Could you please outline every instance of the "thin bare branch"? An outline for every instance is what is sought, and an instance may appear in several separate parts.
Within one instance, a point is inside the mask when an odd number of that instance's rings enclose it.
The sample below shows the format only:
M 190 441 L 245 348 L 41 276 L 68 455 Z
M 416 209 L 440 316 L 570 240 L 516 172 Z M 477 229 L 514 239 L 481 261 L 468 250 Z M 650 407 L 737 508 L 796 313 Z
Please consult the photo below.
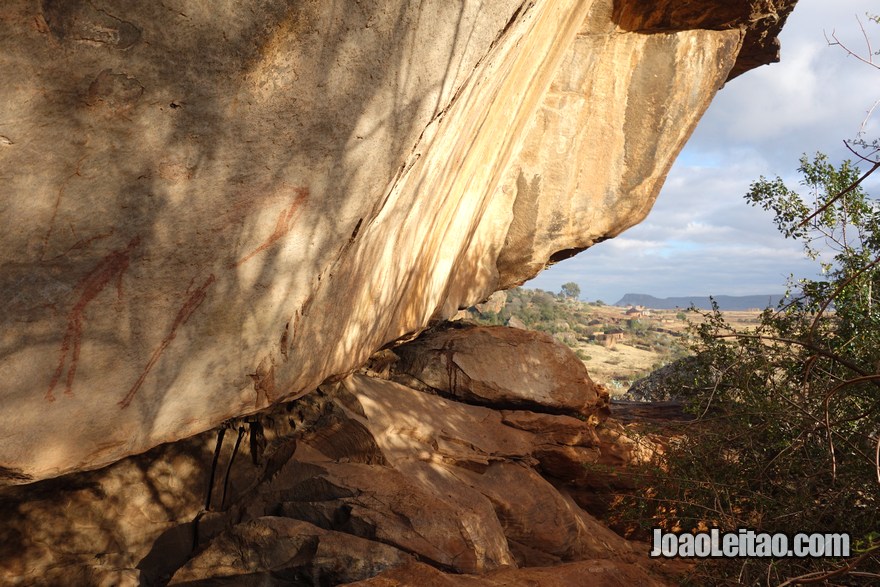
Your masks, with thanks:
M 865 162 L 872 164 L 872 165 L 877 163 L 877 161 L 871 159 L 859 153 L 854 149 L 850 145 L 846 140 L 843 140 L 844 145 L 852 154 L 861 159 Z M 880 105 L 880 99 L 874 105 L 868 112 L 868 118 L 879 103 Z M 863 120 L 862 126 L 863 128 L 867 121 L 867 117 L 864 122 Z
M 809 222 L 824 212 L 834 203 L 842 197 L 851 192 L 860 186 L 862 182 L 879 168 L 880 168 L 880 161 L 874 163 L 870 169 L 852 184 L 831 198 L 823 205 L 803 220 L 798 226 L 798 228 L 805 226 Z
M 858 23 L 864 39 L 865 39 L 867 49 L 867 53 L 869 62 L 873 65 L 873 50 L 871 44 L 870 38 L 866 31 L 862 22 L 860 18 L 856 17 Z
M 826 297 L 819 310 L 811 326 L 808 336 L 808 340 L 812 343 L 814 339 L 821 317 L 827 309 L 831 303 L 843 290 L 847 286 L 855 279 L 869 270 L 880 264 L 880 257 L 879 257 L 843 281 L 834 291 L 831 295 Z
M 873 374 L 866 371 L 856 364 L 826 349 L 817 346 L 810 341 L 806 341 L 782 337 L 777 337 L 766 335 L 751 335 L 740 333 L 732 334 L 713 335 L 713 338 L 738 338 L 767 340 L 786 343 L 809 349 L 846 367 L 855 373 L 862 376 L 868 376 Z
M 848 563 L 838 568 L 831 571 L 818 571 L 791 578 L 777 586 L 780 587 L 787 587 L 790 585 L 813 584 L 826 581 L 831 578 L 845 574 L 853 570 L 859 564 L 867 558 L 871 557 L 880 547 L 875 547 L 863 553 Z
M 840 46 L 847 54 L 868 65 L 875 68 L 880 69 L 880 65 L 874 62 L 871 54 L 866 58 L 851 49 L 837 38 L 835 31 L 832 31 L 831 38 L 834 41 L 829 40 L 827 33 L 825 34 L 826 40 L 829 46 Z
M 874 111 L 880 104 L 880 100 L 876 100 L 868 111 L 860 126 L 859 136 L 865 134 L 868 121 L 871 117 Z
M 853 454 L 857 455 L 863 458 L 866 462 L 871 463 L 872 459 L 867 455 L 857 446 L 852 443 L 848 438 L 832 428 L 832 433 L 840 440 L 851 450 Z M 783 396 L 781 399 L 798 411 L 805 417 L 824 427 L 824 422 L 802 406 L 788 398 Z
M 877 476 L 878 483 L 880 483 L 880 433 L 878 436 L 875 454 L 875 464 Z
M 833 438 L 833 430 L 830 415 L 830 399 L 840 390 L 847 386 L 870 381 L 876 381 L 880 380 L 880 374 L 872 375 L 854 378 L 843 382 L 831 389 L 826 395 L 823 402 L 823 407 L 827 439 L 832 462 L 832 478 L 835 482 L 837 478 L 837 462 Z
M 824 404 L 824 413 L 827 439 L 831 458 L 832 470 L 832 481 L 836 483 L 837 477 L 837 462 L 830 419 L 829 400 L 829 396 L 826 396 Z

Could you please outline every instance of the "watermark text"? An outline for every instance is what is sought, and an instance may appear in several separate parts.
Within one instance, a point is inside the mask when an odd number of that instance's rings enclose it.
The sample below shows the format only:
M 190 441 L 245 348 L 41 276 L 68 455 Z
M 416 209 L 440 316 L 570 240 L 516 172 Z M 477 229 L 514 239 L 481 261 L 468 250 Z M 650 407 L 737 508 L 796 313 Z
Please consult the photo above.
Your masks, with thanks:
M 745 558 L 780 557 L 850 557 L 850 536 L 846 533 L 800 533 L 792 535 L 777 533 L 758 532 L 753 530 L 741 529 L 736 532 L 721 532 L 717 527 L 707 531 L 694 533 L 673 533 L 654 528 L 650 557 Z

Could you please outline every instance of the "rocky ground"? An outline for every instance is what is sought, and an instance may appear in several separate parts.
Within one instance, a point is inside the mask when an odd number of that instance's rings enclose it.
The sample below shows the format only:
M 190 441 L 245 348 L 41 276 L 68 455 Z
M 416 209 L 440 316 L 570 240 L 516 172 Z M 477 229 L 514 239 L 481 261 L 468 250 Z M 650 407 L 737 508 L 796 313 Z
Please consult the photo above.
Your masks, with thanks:
M 674 583 L 681 567 L 648 559 L 648 544 L 628 541 L 608 529 L 589 512 L 601 510 L 602 494 L 626 484 L 607 472 L 645 459 L 651 451 L 627 437 L 625 428 L 607 417 L 607 393 L 591 381 L 575 353 L 546 335 L 507 328 L 460 326 L 437 329 L 398 349 L 377 354 L 364 369 L 296 401 L 252 417 L 228 422 L 225 427 L 127 459 L 103 469 L 5 489 L 0 496 L 0 583 L 19 585 L 469 585 L 661 585 Z

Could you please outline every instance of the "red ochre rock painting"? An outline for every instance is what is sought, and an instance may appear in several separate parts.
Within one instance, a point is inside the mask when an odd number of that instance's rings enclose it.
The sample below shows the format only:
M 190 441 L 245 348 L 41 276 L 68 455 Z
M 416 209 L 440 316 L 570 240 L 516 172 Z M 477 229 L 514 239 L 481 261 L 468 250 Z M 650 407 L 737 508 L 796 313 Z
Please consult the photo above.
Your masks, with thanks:
M 207 295 L 208 290 L 217 279 L 212 273 L 202 284 L 189 295 L 177 314 L 168 332 L 160 344 L 154 351 L 143 371 L 127 394 L 118 404 L 123 409 L 128 407 L 150 372 L 164 352 L 174 339 L 179 328 L 186 323 L 195 311 L 202 303 Z
M 44 398 L 50 402 L 55 400 L 54 392 L 66 370 L 64 395 L 73 396 L 72 388 L 76 374 L 82 339 L 86 307 L 113 279 L 117 280 L 118 297 L 122 296 L 122 276 L 129 266 L 132 250 L 141 243 L 140 236 L 135 236 L 124 249 L 115 251 L 106 256 L 76 287 L 82 293 L 68 315 L 68 325 L 61 345 L 58 364 Z M 216 275 L 210 274 L 196 290 L 191 291 L 180 308 L 168 332 L 151 356 L 140 375 L 126 395 L 118 404 L 123 409 L 128 407 L 159 359 L 175 338 L 179 328 L 185 324 L 205 299 L 211 286 L 216 282 Z M 272 233 L 255 249 L 226 268 L 233 269 L 240 266 L 271 247 L 289 233 L 293 227 L 302 203 L 309 197 L 308 187 L 293 188 L 295 196 L 291 204 L 280 213 Z
M 206 297 L 210 288 L 216 280 L 215 274 L 211 274 L 202 284 L 189 295 L 177 314 L 168 333 L 154 352 L 141 374 L 127 394 L 118 404 L 123 409 L 128 407 L 155 365 L 176 336 L 178 329 L 187 322 Z M 262 244 L 236 262 L 227 266 L 227 269 L 233 269 L 245 263 L 272 246 L 289 233 L 293 226 L 297 217 L 297 212 L 302 204 L 309 197 L 309 191 L 307 187 L 294 188 L 295 198 L 288 207 L 281 211 L 275 225 L 273 232 L 264 240 Z
M 117 295 L 120 300 L 122 296 L 122 276 L 129 266 L 132 251 L 141 243 L 140 236 L 135 236 L 124 249 L 117 250 L 104 257 L 98 265 L 79 282 L 76 289 L 82 293 L 68 314 L 66 331 L 60 348 L 58 365 L 51 380 L 44 398 L 49 401 L 56 400 L 53 392 L 67 369 L 64 394 L 69 396 L 73 396 L 72 387 L 76 374 L 81 345 L 86 308 L 104 289 L 113 279 L 117 280 Z
M 286 235 L 292 228 L 297 217 L 297 212 L 302 204 L 309 196 L 309 191 L 308 187 L 299 187 L 294 189 L 295 197 L 292 203 L 279 214 L 274 230 L 262 244 L 236 262 L 230 265 L 230 268 L 238 267 L 269 248 Z

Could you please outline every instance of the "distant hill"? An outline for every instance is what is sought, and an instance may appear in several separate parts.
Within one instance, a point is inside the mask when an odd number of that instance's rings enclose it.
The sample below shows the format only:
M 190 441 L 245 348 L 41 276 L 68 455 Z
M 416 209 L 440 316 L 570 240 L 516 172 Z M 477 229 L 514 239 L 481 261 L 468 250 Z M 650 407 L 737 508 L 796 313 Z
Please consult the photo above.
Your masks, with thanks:
M 672 309 L 679 308 L 686 309 L 692 305 L 701 309 L 711 309 L 710 298 L 705 296 L 657 298 L 652 295 L 627 293 L 614 305 L 619 306 L 641 306 L 654 309 Z M 720 295 L 713 297 L 721 310 L 738 310 L 761 309 L 769 307 L 775 307 L 784 296 L 780 295 L 765 295 L 731 296 Z

